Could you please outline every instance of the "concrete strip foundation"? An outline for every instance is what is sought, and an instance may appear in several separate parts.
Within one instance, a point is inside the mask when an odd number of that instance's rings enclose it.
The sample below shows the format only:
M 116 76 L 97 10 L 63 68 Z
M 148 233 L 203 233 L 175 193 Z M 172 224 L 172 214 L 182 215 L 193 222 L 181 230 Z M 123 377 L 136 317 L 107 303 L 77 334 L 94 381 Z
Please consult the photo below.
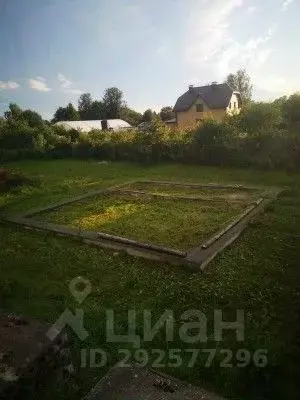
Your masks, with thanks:
M 259 190 L 259 187 L 248 187 L 237 185 L 197 184 L 174 182 L 150 181 L 131 181 L 122 184 L 104 189 L 94 191 L 45 207 L 36 208 L 22 214 L 3 218 L 4 221 L 15 223 L 31 229 L 53 232 L 62 235 L 75 237 L 87 243 L 103 247 L 124 251 L 131 255 L 166 262 L 177 265 L 182 265 L 196 271 L 203 270 L 212 259 L 220 252 L 234 241 L 242 232 L 246 227 L 250 220 L 263 211 L 268 204 L 276 199 L 282 190 L 277 188 L 272 188 L 268 190 L 262 187 L 259 196 L 263 195 L 231 223 L 226 228 L 221 230 L 205 242 L 185 252 L 181 252 L 173 249 L 146 243 L 142 243 L 123 237 L 108 234 L 103 232 L 87 231 L 60 225 L 53 224 L 37 220 L 38 215 L 61 207 L 70 204 L 99 195 L 103 195 L 114 192 L 121 195 L 123 188 L 125 194 L 131 193 L 137 196 L 137 192 L 128 188 L 128 186 L 138 183 L 156 184 L 197 188 L 251 190 Z M 140 196 L 152 196 L 144 191 L 139 193 Z M 167 196 L 158 194 L 154 196 L 164 198 Z M 186 199 L 192 199 L 188 195 Z M 172 195 L 167 198 L 173 199 Z M 185 196 L 180 196 L 182 200 Z

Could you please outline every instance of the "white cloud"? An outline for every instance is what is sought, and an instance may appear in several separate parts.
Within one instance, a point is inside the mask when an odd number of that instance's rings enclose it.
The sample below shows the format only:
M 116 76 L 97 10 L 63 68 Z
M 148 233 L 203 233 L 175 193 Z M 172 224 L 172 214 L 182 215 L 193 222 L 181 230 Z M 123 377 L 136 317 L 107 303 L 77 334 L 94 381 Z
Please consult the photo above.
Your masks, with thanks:
M 65 77 L 63 74 L 59 73 L 57 77 L 58 81 L 59 81 L 64 93 L 76 94 L 80 94 L 84 92 L 83 91 L 79 89 L 73 88 L 74 82 Z
M 229 38 L 230 24 L 230 18 L 237 9 L 243 5 L 244 0 L 213 0 L 215 1 L 202 0 L 204 1 L 195 3 L 195 7 L 191 9 L 191 13 L 187 22 L 187 38 L 188 43 L 187 47 L 186 54 L 188 60 L 197 64 L 204 64 L 212 59 L 222 48 Z
M 261 35 L 256 37 L 251 37 L 245 42 L 241 42 L 232 37 L 232 33 L 231 25 L 234 25 L 235 19 L 234 13 L 244 5 L 244 0 L 202 0 L 202 2 L 194 3 L 195 7 L 192 11 L 188 21 L 188 37 L 186 37 L 187 46 L 186 60 L 192 70 L 194 76 L 200 69 L 208 68 L 212 79 L 223 79 L 230 72 L 241 67 L 247 67 L 247 69 L 257 69 L 265 63 L 273 50 L 268 44 L 275 31 L 271 29 Z M 248 12 L 255 12 L 256 6 L 248 7 Z
M 43 92 L 47 92 L 51 90 L 52 89 L 48 87 L 46 82 L 44 78 L 40 77 L 36 77 L 35 79 L 29 79 L 28 82 L 29 87 L 34 90 Z
M 282 6 L 281 10 L 284 11 L 296 0 L 284 0 L 282 4 Z
M 57 78 L 61 84 L 61 85 L 63 88 L 67 88 L 71 86 L 72 84 L 73 86 L 73 82 L 67 79 L 63 74 L 59 73 Z
M 295 91 L 296 83 L 291 81 L 289 78 L 280 76 L 265 69 L 264 66 L 274 50 L 269 44 L 276 30 L 270 29 L 262 35 L 255 38 L 250 38 L 246 43 L 242 43 L 232 40 L 231 44 L 219 54 L 215 62 L 216 68 L 215 72 L 220 79 L 224 79 L 227 74 L 240 68 L 246 68 L 251 77 L 254 88 L 266 91 L 271 95 L 290 94 Z
M 254 6 L 242 7 L 248 5 L 245 0 L 203 0 L 193 4 L 195 5 L 191 10 L 191 14 L 187 22 L 187 34 L 183 41 L 183 47 L 187 49 L 185 56 L 185 60 L 189 74 L 189 82 L 204 84 L 211 80 L 223 81 L 227 74 L 241 68 L 246 68 L 252 79 L 255 86 L 260 85 L 269 90 L 274 88 L 275 78 L 263 80 L 264 72 L 264 67 L 270 56 L 274 50 L 275 43 L 270 43 L 276 30 L 271 28 L 255 36 L 254 35 L 245 40 L 240 40 L 234 36 L 234 27 L 236 19 L 241 12 L 246 11 L 250 14 L 256 11 L 257 7 Z M 281 78 L 276 77 L 281 87 L 285 87 Z M 203 80 L 203 75 L 208 81 Z M 199 77 L 203 81 L 199 83 Z
M 234 67 L 245 66 L 249 69 L 261 67 L 266 61 L 269 55 L 272 53 L 273 49 L 268 46 L 267 44 L 270 40 L 274 34 L 274 30 L 270 29 L 261 36 L 249 38 L 246 43 L 242 43 L 235 41 L 222 53 L 220 53 L 219 61 L 219 65 L 220 71 L 224 74 L 228 73 L 230 69 Z M 231 57 L 225 57 L 225 63 L 223 66 L 223 61 L 224 54 L 229 53 L 231 48 L 235 49 L 234 50 L 231 55 Z M 227 60 L 228 65 L 225 65 Z
M 0 90 L 5 89 L 11 90 L 16 89 L 21 86 L 16 82 L 12 81 L 3 82 L 5 81 L 0 81 Z
M 215 72 L 219 79 L 224 79 L 227 74 L 240 68 L 246 68 L 252 79 L 255 85 L 262 82 L 261 70 L 274 50 L 269 44 L 270 41 L 274 33 L 274 29 L 270 29 L 260 36 L 248 39 L 246 43 L 241 43 L 232 39 L 231 44 L 227 46 L 224 50 L 219 53 L 217 58 L 215 61 Z

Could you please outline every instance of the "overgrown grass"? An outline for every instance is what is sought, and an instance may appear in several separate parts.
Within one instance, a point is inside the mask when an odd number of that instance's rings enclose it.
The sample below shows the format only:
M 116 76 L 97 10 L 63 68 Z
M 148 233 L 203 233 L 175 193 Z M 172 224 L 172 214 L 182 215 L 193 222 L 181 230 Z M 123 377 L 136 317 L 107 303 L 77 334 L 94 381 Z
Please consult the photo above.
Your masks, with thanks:
M 245 190 L 241 188 L 218 188 L 188 187 L 178 185 L 160 184 L 144 182 L 136 182 L 129 185 L 128 186 L 129 189 L 137 191 L 145 191 L 148 193 L 159 194 L 173 196 L 179 196 L 200 197 L 207 200 L 216 201 L 225 201 L 232 202 L 232 201 L 248 203 L 248 204 L 255 199 L 257 199 L 261 193 L 261 191 L 257 189 Z
M 232 368 L 220 368 L 220 361 L 225 357 L 219 353 L 211 368 L 205 368 L 201 357 L 192 369 L 187 366 L 190 356 L 185 356 L 183 365 L 179 368 L 163 368 L 175 376 L 209 388 L 233 399 L 254 400 L 297 399 L 299 392 L 299 328 L 300 300 L 299 290 L 300 274 L 299 264 L 300 252 L 299 239 L 300 217 L 300 175 L 292 175 L 229 169 L 184 167 L 180 165 L 161 165 L 145 167 L 124 163 L 101 164 L 93 162 L 65 161 L 39 162 L 32 161 L 10 165 L 15 169 L 42 180 L 41 186 L 21 189 L 1 197 L 3 213 L 11 213 L 73 196 L 91 189 L 139 178 L 197 182 L 240 183 L 290 187 L 267 212 L 251 225 L 235 243 L 215 259 L 204 273 L 194 274 L 178 268 L 81 244 L 74 240 L 39 232 L 28 231 L 13 225 L 2 224 L 0 250 L 1 269 L 0 302 L 2 308 L 51 322 L 55 320 L 66 307 L 74 310 L 79 307 L 67 288 L 70 280 L 79 275 L 91 279 L 92 292 L 82 305 L 84 312 L 84 324 L 89 333 L 88 339 L 83 342 L 73 336 L 72 347 L 75 365 L 78 367 L 80 348 L 101 348 L 108 352 L 108 363 L 105 369 L 79 369 L 74 378 L 67 382 L 62 382 L 50 377 L 48 385 L 30 394 L 32 399 L 80 399 L 99 378 L 119 359 L 118 349 L 126 347 L 134 351 L 132 344 L 107 343 L 105 339 L 105 309 L 116 310 L 117 333 L 126 333 L 127 309 L 135 309 L 137 313 L 137 333 L 143 332 L 142 313 L 144 309 L 152 309 L 154 322 L 167 309 L 173 310 L 176 318 L 176 330 L 181 326 L 180 315 L 188 309 L 198 309 L 205 313 L 208 319 L 208 348 L 229 349 L 235 354 L 238 349 L 247 349 L 252 353 L 258 349 L 266 349 L 268 353 L 268 366 L 260 369 L 251 364 L 245 368 L 238 368 L 234 359 Z M 237 342 L 233 332 L 228 332 L 220 344 L 213 341 L 213 309 L 223 309 L 225 319 L 234 320 L 237 308 L 245 311 L 245 341 Z M 152 343 L 142 341 L 141 347 L 150 351 L 155 348 L 164 350 L 177 349 L 185 350 L 187 346 L 175 335 L 174 342 L 167 343 L 162 330 Z M 200 344 L 194 344 L 187 347 L 198 348 Z
M 107 233 L 113 234 L 142 242 L 165 246 L 184 251 L 197 245 L 225 226 L 243 210 L 243 205 L 236 203 L 231 204 L 226 202 L 202 201 L 162 198 L 150 198 L 146 196 L 134 197 L 121 192 L 114 194 L 98 196 L 68 205 L 36 217 L 47 221 L 78 228 L 80 230 L 96 230 Z

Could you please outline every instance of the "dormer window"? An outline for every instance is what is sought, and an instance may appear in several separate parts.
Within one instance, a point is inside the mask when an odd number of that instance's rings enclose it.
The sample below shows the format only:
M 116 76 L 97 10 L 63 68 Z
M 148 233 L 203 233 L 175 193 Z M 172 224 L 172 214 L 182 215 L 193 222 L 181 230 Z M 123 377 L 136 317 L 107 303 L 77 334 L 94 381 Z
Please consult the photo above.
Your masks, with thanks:
M 203 112 L 204 110 L 203 104 L 197 104 L 196 107 L 196 111 L 199 112 Z

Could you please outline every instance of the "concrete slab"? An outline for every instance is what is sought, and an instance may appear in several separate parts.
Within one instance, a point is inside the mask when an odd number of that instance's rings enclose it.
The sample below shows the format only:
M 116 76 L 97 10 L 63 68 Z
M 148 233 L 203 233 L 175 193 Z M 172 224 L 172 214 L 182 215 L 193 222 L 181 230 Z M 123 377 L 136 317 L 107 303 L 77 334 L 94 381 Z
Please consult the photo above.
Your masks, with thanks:
M 154 371 L 134 365 L 124 368 L 117 365 L 111 369 L 107 375 L 99 381 L 95 387 L 83 400 L 224 400 L 224 399 L 199 387 L 193 386 L 175 379 L 167 375 L 155 373 Z

